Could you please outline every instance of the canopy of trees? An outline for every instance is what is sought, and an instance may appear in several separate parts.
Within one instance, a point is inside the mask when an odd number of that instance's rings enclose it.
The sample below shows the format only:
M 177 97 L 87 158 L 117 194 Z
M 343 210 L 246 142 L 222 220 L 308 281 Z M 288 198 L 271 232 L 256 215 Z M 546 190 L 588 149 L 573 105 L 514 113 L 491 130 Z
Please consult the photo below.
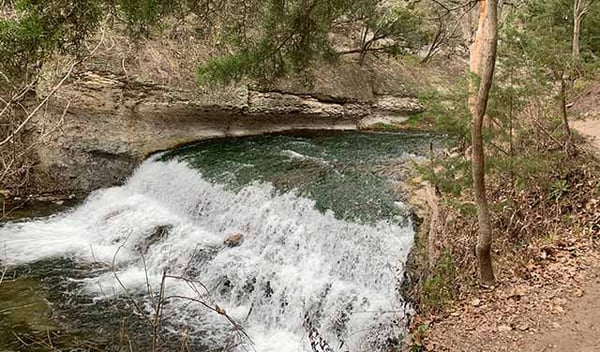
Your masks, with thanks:
M 164 24 L 164 18 L 187 18 L 192 17 L 200 34 L 218 36 L 230 54 L 217 58 L 199 68 L 200 76 L 208 80 L 228 81 L 247 76 L 263 79 L 268 79 L 290 71 L 301 70 L 317 60 L 331 60 L 342 54 L 359 53 L 362 62 L 369 51 L 384 52 L 392 54 L 429 51 L 427 58 L 445 46 L 469 46 L 473 32 L 473 10 L 477 2 L 441 0 L 430 1 L 402 0 L 393 1 L 379 0 L 285 0 L 258 1 L 254 0 L 82 0 L 14 0 L 2 2 L 2 15 L 0 21 L 0 70 L 4 76 L 4 84 L 33 75 L 43 60 L 55 53 L 77 53 L 77 47 L 102 24 L 124 23 L 129 33 L 135 37 L 155 35 Z M 592 0 L 522 0 L 502 5 L 501 25 L 508 31 L 518 32 L 522 44 L 521 51 L 527 50 L 527 59 L 543 65 L 556 76 L 560 74 L 561 68 L 570 65 L 566 57 L 574 50 L 584 63 L 594 61 L 600 50 L 600 3 Z M 356 48 L 337 50 L 331 33 L 337 29 L 357 33 L 360 39 Z M 578 34 L 577 48 L 573 50 L 575 28 Z

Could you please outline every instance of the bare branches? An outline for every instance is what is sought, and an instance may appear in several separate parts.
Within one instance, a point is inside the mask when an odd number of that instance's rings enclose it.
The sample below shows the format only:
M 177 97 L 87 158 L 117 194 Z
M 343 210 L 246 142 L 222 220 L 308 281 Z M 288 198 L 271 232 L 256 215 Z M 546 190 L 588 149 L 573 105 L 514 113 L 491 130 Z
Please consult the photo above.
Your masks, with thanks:
M 68 66 L 66 72 L 60 76 L 61 78 L 35 107 L 30 111 L 24 100 L 33 91 L 40 81 L 40 74 L 36 75 L 18 87 L 4 74 L 0 74 L 0 79 L 6 82 L 7 90 L 3 92 L 4 97 L 0 96 L 0 103 L 4 106 L 0 107 L 0 151 L 0 186 L 4 185 L 16 191 L 28 182 L 30 168 L 34 166 L 34 161 L 27 156 L 36 145 L 43 143 L 45 139 L 62 125 L 71 103 L 67 101 L 63 112 L 55 126 L 46 131 L 42 131 L 32 139 L 24 134 L 34 118 L 47 108 L 51 98 L 56 94 L 71 76 L 77 67 L 93 56 L 104 42 L 104 31 L 101 31 L 100 39 L 92 49 L 84 56 L 71 62 Z
M 58 90 L 69 77 L 73 71 L 74 67 L 81 62 L 74 62 L 69 68 L 67 72 L 61 80 L 52 90 L 42 101 L 41 103 L 37 105 L 31 113 L 22 121 L 20 125 L 7 136 L 4 140 L 0 141 L 0 146 L 1 146 L 11 141 L 39 111 L 43 107 L 45 106 L 48 101 Z
M 137 314 L 148 323 L 151 329 L 151 351 L 156 352 L 161 351 L 161 347 L 159 343 L 162 320 L 163 309 L 169 300 L 177 299 L 199 304 L 208 310 L 218 314 L 228 321 L 237 333 L 252 344 L 253 342 L 249 335 L 245 332 L 242 326 L 221 307 L 217 304 L 212 302 L 208 288 L 200 282 L 183 276 L 173 275 L 168 274 L 168 269 L 164 268 L 162 272 L 160 283 L 157 291 L 152 287 L 149 274 L 144 255 L 142 253 L 141 258 L 145 277 L 146 293 L 152 308 L 150 315 L 145 311 L 134 297 L 123 281 L 118 277 L 117 270 L 116 260 L 120 251 L 125 245 L 131 234 L 130 232 L 114 254 L 111 266 L 111 270 L 116 281 L 123 290 L 125 294 L 125 298 L 133 305 Z M 166 287 L 168 279 L 182 281 L 195 293 L 196 297 L 191 297 L 179 295 L 166 295 Z M 182 351 L 185 346 L 185 341 L 182 341 Z M 122 341 L 125 334 L 121 333 Z M 123 326 L 120 330 L 124 330 Z
M 448 5 L 439 0 L 430 0 L 434 3 L 441 7 L 443 11 L 443 13 L 437 17 L 430 19 L 441 19 L 450 15 L 454 12 L 459 10 L 463 10 L 463 13 L 472 10 L 477 4 L 479 0 L 472 0 L 464 1 L 464 3 L 457 5 L 455 1 L 453 6 Z
M 104 38 L 104 32 L 102 32 L 102 36 L 100 40 L 93 50 L 88 55 L 83 58 L 72 63 L 69 67 L 66 74 L 61 79 L 46 96 L 22 122 L 10 135 L 0 142 L 0 146 L 4 145 L 13 139 L 15 135 L 19 133 L 32 118 L 39 112 L 41 108 L 45 106 L 50 98 L 56 93 L 73 72 L 74 68 L 95 54 L 97 50 L 103 42 Z M 10 101 L 0 114 L 0 118 L 2 115 L 8 108 L 10 103 Z M 29 89 L 23 91 L 20 95 L 21 98 Z M 31 89 L 31 84 L 27 86 Z M 16 99 L 12 101 L 17 101 L 20 99 Z
M 202 283 L 196 280 L 194 280 L 181 276 L 168 275 L 165 277 L 184 281 L 196 294 L 198 298 L 193 298 L 175 295 L 166 297 L 166 299 L 171 299 L 175 298 L 195 302 L 200 304 L 206 308 L 226 318 L 238 333 L 242 335 L 252 344 L 254 343 L 251 338 L 244 330 L 240 323 L 239 323 L 232 317 L 228 315 L 224 309 L 215 303 L 209 303 L 206 298 L 210 299 L 210 293 L 207 287 Z M 205 292 L 203 295 L 197 287 L 198 284 Z
M 6 267 L 4 267 L 0 273 L 0 285 L 1 285 L 4 279 L 8 268 Z
M 421 61 L 422 64 L 428 62 L 442 47 L 446 43 L 455 37 L 461 26 L 471 27 L 470 14 L 478 3 L 478 1 L 469 0 L 465 1 L 451 1 L 451 4 L 446 4 L 439 0 L 430 0 L 441 8 L 441 14 L 435 17 L 427 18 L 429 20 L 436 21 L 436 31 L 430 45 L 427 53 Z M 468 43 L 471 39 L 469 33 L 469 38 L 464 38 Z M 464 21 L 468 22 L 465 25 Z M 456 13 L 453 17 L 452 15 Z M 452 16 L 449 20 L 448 18 Z

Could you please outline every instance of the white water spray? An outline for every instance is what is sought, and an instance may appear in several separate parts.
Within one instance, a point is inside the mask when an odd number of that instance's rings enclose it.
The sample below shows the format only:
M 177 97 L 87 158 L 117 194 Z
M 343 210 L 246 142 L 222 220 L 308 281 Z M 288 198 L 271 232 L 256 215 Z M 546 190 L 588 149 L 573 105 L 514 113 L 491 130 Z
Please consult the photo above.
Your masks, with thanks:
M 280 194 L 267 184 L 252 184 L 235 193 L 204 180 L 199 173 L 180 161 L 160 162 L 149 160 L 139 167 L 125 185 L 94 192 L 78 209 L 45 219 L 28 222 L 7 224 L 0 228 L 1 261 L 10 264 L 23 264 L 54 257 L 69 257 L 79 261 L 116 262 L 118 276 L 128 291 L 143 294 L 146 290 L 146 274 L 153 288 L 158 288 L 163 270 L 202 282 L 209 289 L 212 302 L 222 307 L 243 326 L 254 342 L 254 349 L 259 352 L 313 351 L 309 339 L 326 341 L 332 351 L 385 351 L 391 339 L 398 336 L 404 328 L 401 321 L 406 312 L 397 288 L 414 235 L 412 228 L 385 221 L 374 224 L 359 224 L 336 219 L 331 212 L 323 214 L 315 209 L 314 202 L 291 193 Z M 187 326 L 205 345 L 220 346 L 232 336 L 231 327 L 223 317 L 196 304 L 181 300 L 169 300 L 165 308 L 165 321 L 174 327 Z M 124 293 L 111 271 L 82 281 L 82 289 L 100 299 Z M 194 296 L 194 291 L 184 281 L 171 279 L 166 281 L 166 296 Z M 222 241 L 236 231 L 244 235 L 242 245 L 232 248 L 224 246 Z M 238 349 L 249 349 L 249 342 L 242 342 Z

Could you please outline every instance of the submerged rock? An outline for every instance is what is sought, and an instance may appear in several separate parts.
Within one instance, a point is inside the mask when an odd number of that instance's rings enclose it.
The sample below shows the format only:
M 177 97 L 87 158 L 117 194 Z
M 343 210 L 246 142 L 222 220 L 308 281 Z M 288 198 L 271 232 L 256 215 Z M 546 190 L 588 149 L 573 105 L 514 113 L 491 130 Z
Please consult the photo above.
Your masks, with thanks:
M 14 280 L 2 280 L 0 291 L 0 350 L 4 351 L 2 341 L 5 337 L 12 339 L 12 336 L 6 335 L 11 329 L 17 326 L 30 329 L 34 331 L 52 331 L 56 329 L 54 322 L 50 319 L 51 309 L 41 285 L 35 278 L 25 277 Z
M 154 244 L 165 238 L 169 234 L 173 227 L 172 225 L 162 225 L 154 228 L 150 235 L 147 237 L 140 243 L 135 246 L 136 250 L 143 254 L 147 254 L 149 248 Z

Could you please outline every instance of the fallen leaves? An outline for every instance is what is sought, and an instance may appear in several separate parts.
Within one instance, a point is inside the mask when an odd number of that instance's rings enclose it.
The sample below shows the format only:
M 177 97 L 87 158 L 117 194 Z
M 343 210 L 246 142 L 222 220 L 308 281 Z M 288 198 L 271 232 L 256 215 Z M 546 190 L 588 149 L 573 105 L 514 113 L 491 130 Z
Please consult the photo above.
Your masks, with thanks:
M 498 331 L 501 332 L 507 332 L 512 330 L 512 327 L 511 327 L 507 325 L 502 325 L 498 327 Z
M 514 299 L 519 299 L 524 296 L 525 296 L 526 292 L 526 291 L 525 287 L 517 286 L 519 287 L 515 287 L 509 290 L 508 291 L 504 297 L 505 299 L 509 299 L 513 298 Z
M 485 350 L 477 347 L 477 351 L 522 351 L 534 335 L 554 329 L 563 329 L 563 325 L 559 322 L 568 313 L 572 302 L 585 296 L 584 285 L 593 279 L 592 273 L 600 269 L 600 254 L 586 239 L 564 238 L 556 243 L 539 245 L 532 244 L 531 252 L 546 253 L 546 258 L 531 258 L 521 266 L 520 272 L 526 271 L 529 275 L 502 277 L 497 286 L 492 289 L 470 291 L 454 304 L 451 309 L 441 314 L 432 316 L 433 323 L 430 330 L 422 337 L 423 346 L 432 347 L 427 351 L 466 351 L 475 346 L 486 346 Z

